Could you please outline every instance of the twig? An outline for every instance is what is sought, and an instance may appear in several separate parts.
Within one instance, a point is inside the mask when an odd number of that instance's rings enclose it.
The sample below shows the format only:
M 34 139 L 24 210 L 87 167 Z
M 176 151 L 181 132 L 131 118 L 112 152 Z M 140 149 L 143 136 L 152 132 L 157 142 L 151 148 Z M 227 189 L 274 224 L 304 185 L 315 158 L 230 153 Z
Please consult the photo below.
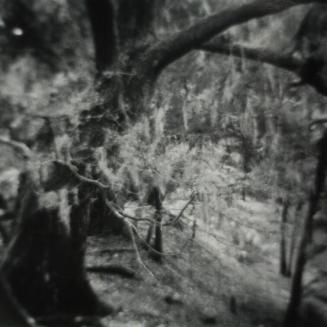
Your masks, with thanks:
M 141 221 L 145 221 L 147 222 L 156 224 L 156 222 L 152 219 L 148 218 L 144 218 L 132 216 L 125 213 L 120 209 L 119 208 L 115 208 L 115 204 L 105 198 L 105 203 L 110 210 L 120 219 L 129 219 L 131 220 L 140 222 Z
M 170 225 L 174 225 L 183 215 L 188 206 L 194 201 L 195 197 L 195 193 L 193 192 L 189 200 L 184 206 L 180 212 L 176 217 L 175 219 L 163 225 L 165 226 Z
M 139 251 L 137 245 L 134 234 L 132 228 L 137 229 L 127 221 L 125 221 L 129 232 L 130 234 L 133 245 L 136 255 L 138 263 L 156 280 L 157 280 L 156 276 L 153 273 L 145 264 L 142 259 Z
M 119 211 L 121 215 L 128 219 L 136 221 L 146 221 L 150 223 L 156 223 L 153 219 L 149 218 L 147 218 L 135 217 L 127 214 L 121 211 Z
M 153 252 L 162 256 L 168 257 L 169 256 L 178 256 L 186 246 L 190 239 L 187 239 L 183 245 L 182 244 L 181 250 L 175 253 L 173 252 L 167 253 L 163 253 L 158 251 L 154 248 L 140 236 L 135 226 L 133 226 L 134 231 L 139 240 L 144 243 L 147 247 L 149 249 Z

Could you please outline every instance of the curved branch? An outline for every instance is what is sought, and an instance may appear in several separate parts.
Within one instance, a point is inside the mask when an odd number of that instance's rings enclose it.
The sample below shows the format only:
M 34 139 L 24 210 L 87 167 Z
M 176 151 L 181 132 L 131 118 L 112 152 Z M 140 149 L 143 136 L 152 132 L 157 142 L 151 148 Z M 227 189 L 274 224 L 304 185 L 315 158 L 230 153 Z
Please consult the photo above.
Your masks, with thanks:
M 200 46 L 196 47 L 196 49 L 226 55 L 231 55 L 236 57 L 248 59 L 264 63 L 270 64 L 277 67 L 293 72 L 299 72 L 299 71 L 304 63 L 303 61 L 299 59 L 294 57 L 290 54 L 286 53 L 281 53 L 265 48 L 254 48 L 240 45 L 240 44 L 225 43 L 219 42 L 213 40 Z
M 24 160 L 28 160 L 32 158 L 33 157 L 33 153 L 32 151 L 28 146 L 21 142 L 17 142 L 6 138 L 1 136 L 0 137 L 0 145 L 4 145 L 10 147 L 20 155 L 21 155 Z
M 144 63 L 149 71 L 155 74 L 159 74 L 161 70 L 171 63 L 183 56 L 195 48 L 208 41 L 215 36 L 221 33 L 230 27 L 244 23 L 252 19 L 258 18 L 278 13 L 294 6 L 316 2 L 323 2 L 318 0 L 255 0 L 250 3 L 239 5 L 208 17 L 201 20 L 199 22 L 184 30 L 179 32 L 166 40 L 160 42 L 149 49 L 145 56 Z
M 73 177 L 77 179 L 78 182 L 86 184 L 93 186 L 102 190 L 110 189 L 110 186 L 104 184 L 97 180 L 91 179 L 81 175 L 77 172 L 77 168 L 71 164 L 58 160 L 51 161 L 56 167 L 58 169 L 62 168 L 67 170 Z

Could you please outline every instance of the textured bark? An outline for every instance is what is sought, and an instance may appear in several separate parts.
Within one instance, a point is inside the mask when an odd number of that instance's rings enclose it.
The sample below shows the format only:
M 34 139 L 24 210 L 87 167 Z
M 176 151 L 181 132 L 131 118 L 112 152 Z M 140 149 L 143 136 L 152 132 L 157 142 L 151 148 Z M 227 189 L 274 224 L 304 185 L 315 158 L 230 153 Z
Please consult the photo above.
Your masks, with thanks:
M 12 290 L 14 295 L 28 312 L 35 317 L 50 315 L 97 315 L 110 313 L 111 309 L 100 302 L 91 288 L 86 276 L 84 265 L 85 239 L 87 231 L 88 209 L 88 201 L 80 197 L 78 205 L 72 204 L 68 221 L 64 221 L 57 209 L 42 208 L 39 203 L 40 193 L 36 193 L 38 189 L 32 178 L 26 177 L 25 182 L 25 193 L 22 201 L 21 214 L 16 233 L 10 245 L 3 263 L 2 271 Z
M 305 218 L 301 239 L 292 282 L 291 295 L 285 319 L 284 323 L 284 327 L 291 327 L 300 325 L 300 320 L 301 312 L 299 312 L 300 306 L 303 299 L 303 287 L 302 282 L 307 259 L 306 251 L 310 241 L 311 235 L 310 237 L 312 223 L 314 215 L 317 214 L 319 202 L 325 200 L 322 195 L 325 187 L 327 164 L 327 131 L 318 144 L 318 150 L 319 152 L 315 178 L 315 184 L 314 191 L 311 195 L 309 205 L 308 212 Z M 310 313 L 307 313 L 308 316 L 301 317 L 307 321 L 303 326 L 308 326 L 306 323 L 310 322 Z

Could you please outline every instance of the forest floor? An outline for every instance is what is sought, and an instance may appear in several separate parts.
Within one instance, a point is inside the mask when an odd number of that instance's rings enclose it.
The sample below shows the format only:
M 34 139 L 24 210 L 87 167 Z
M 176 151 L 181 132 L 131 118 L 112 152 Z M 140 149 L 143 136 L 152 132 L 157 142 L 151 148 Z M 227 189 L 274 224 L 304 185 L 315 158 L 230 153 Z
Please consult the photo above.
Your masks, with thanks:
M 192 231 L 190 217 L 184 216 L 184 230 L 172 227 L 164 229 L 164 249 L 166 254 L 161 264 L 150 259 L 146 251 L 139 246 L 142 263 L 138 260 L 132 244 L 128 240 L 113 236 L 89 238 L 87 265 L 119 264 L 136 271 L 136 278 L 130 279 L 106 273 L 90 273 L 91 283 L 102 299 L 121 309 L 116 315 L 103 319 L 104 325 L 111 327 L 182 327 L 216 326 L 225 327 L 249 326 L 254 327 L 276 327 L 281 325 L 289 294 L 289 281 L 278 274 L 278 243 L 279 221 L 273 205 L 267 202 L 260 202 L 248 197 L 246 201 L 234 200 L 233 209 L 225 214 L 225 222 L 230 223 L 232 218 L 240 223 L 232 224 L 233 230 L 244 230 L 244 225 L 250 230 L 256 230 L 256 244 L 245 243 L 227 233 L 226 224 L 220 224 L 220 229 L 198 222 L 194 239 L 192 239 Z M 170 205 L 183 207 L 181 201 Z M 246 237 L 246 232 L 237 236 Z

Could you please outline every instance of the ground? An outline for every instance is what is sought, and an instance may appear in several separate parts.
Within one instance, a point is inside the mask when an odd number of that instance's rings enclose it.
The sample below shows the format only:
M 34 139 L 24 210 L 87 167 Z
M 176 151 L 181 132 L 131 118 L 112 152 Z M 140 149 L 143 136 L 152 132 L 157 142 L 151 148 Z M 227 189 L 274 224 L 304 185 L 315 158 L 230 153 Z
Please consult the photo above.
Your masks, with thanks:
M 89 273 L 92 284 L 103 300 L 111 303 L 120 308 L 120 312 L 114 316 L 103 319 L 105 326 L 113 327 L 195 327 L 208 325 L 226 327 L 268 327 L 281 326 L 289 294 L 289 280 L 279 275 L 278 270 L 279 218 L 274 205 L 268 202 L 259 202 L 252 198 L 244 200 L 235 199 L 231 208 L 224 213 L 224 220 L 219 226 L 198 221 L 195 237 L 192 241 L 192 217 L 186 214 L 183 218 L 183 229 L 171 227 L 164 229 L 164 246 L 166 254 L 162 264 L 154 263 L 143 249 L 139 247 L 142 262 L 138 261 L 132 244 L 128 240 L 110 236 L 90 238 L 87 257 L 87 265 L 111 263 L 123 265 L 136 271 L 136 279 L 129 279 L 104 273 Z M 170 211 L 182 206 L 182 201 L 166 204 Z M 228 234 L 228 226 L 232 226 L 234 233 Z M 115 249 L 123 249 L 127 251 L 113 253 Z M 235 230 L 240 231 L 236 236 Z

